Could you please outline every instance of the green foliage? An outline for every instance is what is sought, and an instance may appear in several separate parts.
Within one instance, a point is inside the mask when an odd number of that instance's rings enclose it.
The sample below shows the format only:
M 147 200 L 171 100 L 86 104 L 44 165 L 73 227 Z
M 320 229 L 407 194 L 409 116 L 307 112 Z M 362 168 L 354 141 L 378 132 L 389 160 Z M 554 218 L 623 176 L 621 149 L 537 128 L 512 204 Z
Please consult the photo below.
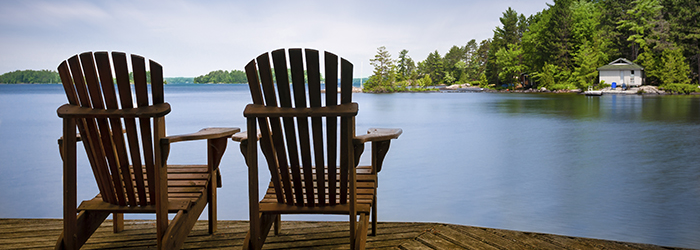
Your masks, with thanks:
M 363 91 L 368 92 L 394 92 L 394 85 L 396 81 L 396 68 L 395 61 L 391 57 L 391 56 L 384 46 L 382 46 L 377 49 L 377 53 L 375 56 L 375 58 L 370 60 L 370 64 L 374 67 L 373 75 L 369 77 L 368 81 L 363 86 Z
M 10 72 L 0 75 L 0 83 L 7 83 L 11 84 L 22 83 L 60 83 L 60 78 L 59 74 L 55 71 L 45 70 L 38 70 L 40 71 L 32 70 L 18 70 L 16 71 Z
M 522 54 L 523 52 L 522 47 L 516 44 L 509 44 L 506 48 L 502 48 L 496 52 L 496 57 L 499 62 L 500 68 L 499 76 L 500 82 L 508 84 L 512 84 L 516 83 L 520 74 L 526 70 L 526 66 L 522 62 Z
M 397 78 L 400 82 L 401 81 L 412 79 L 415 79 L 416 75 L 417 75 L 415 63 L 411 57 L 407 55 L 409 51 L 405 49 L 400 52 L 399 57 L 397 64 L 398 71 Z
M 661 81 L 663 84 L 662 86 L 670 84 L 677 84 L 686 85 L 691 83 L 690 79 L 688 77 L 688 73 L 690 72 L 689 67 L 680 49 L 667 49 L 663 51 L 660 63 L 661 69 L 659 74 Z
M 634 42 L 642 47 L 646 46 L 646 37 L 653 26 L 653 24 L 647 20 L 654 17 L 660 10 L 660 7 L 657 0 L 636 0 L 632 3 L 635 7 L 626 11 L 626 12 L 630 17 L 629 19 L 621 20 L 617 23 L 619 24 L 618 29 L 629 30 L 632 34 L 626 39 L 628 41 Z
M 430 75 L 432 85 L 437 85 L 443 83 L 443 79 L 446 73 L 445 66 L 443 59 L 437 50 L 428 55 L 428 56 L 423 62 L 419 63 L 418 67 L 420 72 L 424 75 Z
M 194 78 L 192 77 L 167 77 L 163 79 L 168 82 L 166 83 L 173 84 L 183 84 L 194 83 Z
M 670 83 L 672 84 L 666 84 L 661 86 L 662 89 L 668 92 L 675 93 L 683 94 L 687 94 L 695 92 L 700 92 L 700 88 L 698 88 L 698 85 L 688 84 Z
M 247 78 L 244 71 L 236 70 L 228 71 L 224 70 L 218 70 L 216 71 L 212 71 L 205 75 L 199 76 L 194 78 L 194 83 L 247 83 Z
M 540 72 L 534 72 L 533 77 L 536 81 L 538 85 L 536 86 L 539 88 L 543 87 L 549 90 L 573 89 L 577 87 L 573 84 L 569 82 L 571 74 L 569 70 L 565 69 L 553 64 L 545 63 L 544 67 L 542 68 Z
M 547 8 L 528 18 L 509 7 L 499 19 L 500 25 L 495 28 L 492 39 L 483 40 L 478 46 L 474 38 L 462 47 L 454 45 L 442 56 L 437 50 L 429 54 L 425 60 L 417 62 L 416 70 L 411 71 L 414 62 L 407 56 L 408 50 L 401 51 L 394 81 L 388 79 L 392 74 L 381 74 L 380 78 L 370 79 L 370 85 L 384 85 L 383 90 L 397 89 L 403 86 L 429 86 L 441 84 L 468 83 L 482 87 L 517 83 L 519 74 L 530 73 L 536 86 L 552 90 L 565 89 L 585 89 L 596 84 L 598 76 L 597 68 L 606 64 L 612 59 L 621 57 L 633 60 L 645 68 L 646 83 L 659 85 L 681 83 L 689 83 L 691 77 L 700 79 L 700 29 L 700 3 L 696 0 L 683 1 L 675 0 L 554 0 Z M 386 72 L 392 72 L 392 67 L 386 67 Z
M 499 19 L 502 25 L 498 27 L 494 30 L 494 35 L 491 43 L 485 70 L 489 83 L 498 86 L 502 83 L 510 84 L 515 82 L 518 75 L 525 70 L 525 65 L 523 60 L 522 39 L 524 34 L 528 32 L 530 23 L 534 19 L 531 17 L 526 19 L 524 15 L 519 15 L 514 9 L 508 8 Z
M 575 67 L 570 79 L 577 88 L 582 89 L 586 89 L 594 84 L 598 76 L 597 66 L 602 64 L 601 56 L 603 57 L 602 53 L 593 46 L 589 45 L 588 43 L 584 43 L 576 54 L 574 58 L 574 62 L 577 66 Z

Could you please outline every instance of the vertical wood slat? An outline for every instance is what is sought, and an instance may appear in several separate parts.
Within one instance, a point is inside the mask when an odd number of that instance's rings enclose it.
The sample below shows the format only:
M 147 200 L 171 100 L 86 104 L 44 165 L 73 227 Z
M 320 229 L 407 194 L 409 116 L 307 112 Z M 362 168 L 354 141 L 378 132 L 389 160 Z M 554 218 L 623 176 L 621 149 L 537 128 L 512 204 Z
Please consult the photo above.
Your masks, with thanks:
M 282 190 L 284 191 L 283 195 L 280 195 L 288 205 L 294 205 L 294 200 L 290 181 L 289 168 L 280 120 L 280 118 L 269 118 L 267 118 L 272 132 L 272 146 L 273 146 L 277 162 L 275 173 L 279 173 L 279 182 L 276 182 L 275 185 L 281 185 Z M 260 80 L 262 87 L 266 106 L 278 106 L 272 74 L 272 68 L 270 64 L 270 60 L 269 55 L 266 53 L 258 57 L 257 61 L 259 70 Z M 286 65 L 282 70 L 286 71 Z
M 72 144 L 68 140 L 65 134 L 64 135 L 63 147 L 64 160 L 71 159 L 75 160 L 75 149 L 76 145 L 75 140 L 75 126 L 77 126 L 79 131 L 84 131 L 81 133 L 85 134 L 85 123 L 80 119 L 74 119 L 67 123 L 69 121 L 64 121 L 64 130 L 69 129 L 73 129 L 69 134 L 72 139 Z M 61 82 L 68 98 L 68 103 L 75 105 L 79 105 L 78 95 L 74 84 L 73 77 L 71 77 L 71 71 L 68 67 L 67 61 L 63 61 L 58 68 L 58 72 L 61 78 Z M 102 198 L 106 200 L 111 197 L 106 197 L 107 181 L 103 181 L 104 177 L 102 169 L 97 168 L 97 164 L 93 154 L 88 153 L 87 156 L 93 171 L 98 189 L 104 194 Z M 64 217 L 70 219 L 71 217 L 75 219 L 75 206 L 70 207 L 67 202 L 64 206 L 64 210 L 68 210 L 72 209 L 73 213 L 70 217 Z M 87 138 L 83 142 L 86 152 L 91 152 L 92 146 Z M 73 56 L 71 60 L 73 65 L 76 65 L 77 56 Z M 71 191 L 64 188 L 66 194 L 71 194 Z M 80 79 L 82 79 L 82 73 L 80 73 Z M 64 178 L 64 182 L 69 181 Z M 64 172 L 64 176 L 71 176 L 65 174 Z M 63 212 L 69 214 L 71 212 Z M 71 199 L 76 199 L 76 196 Z M 64 161 L 64 168 L 66 163 Z
M 301 179 L 301 173 L 298 149 L 297 148 L 296 129 L 295 127 L 294 118 L 287 117 L 282 119 L 284 128 L 284 133 L 286 140 L 287 150 L 287 154 L 289 158 L 289 167 L 291 171 L 291 178 L 295 196 L 295 200 L 296 204 L 303 205 L 303 189 Z M 292 107 L 292 100 L 290 89 L 289 77 L 287 67 L 287 61 L 284 48 L 271 52 L 277 82 L 278 94 L 280 103 L 280 107 Z
M 151 120 L 147 117 L 139 117 L 140 132 L 143 150 L 144 161 L 148 178 L 147 179 L 149 186 L 149 191 L 151 199 L 150 204 L 155 205 L 157 200 L 152 198 L 157 196 L 157 191 L 156 178 L 159 178 L 155 169 L 154 149 L 153 140 L 153 136 L 151 132 Z M 134 86 L 136 97 L 136 102 L 139 107 L 144 107 L 149 105 L 148 100 L 148 89 L 146 77 L 145 59 L 140 56 L 131 54 L 131 58 L 133 75 L 134 79 Z
M 115 196 L 113 184 L 110 180 L 110 175 L 108 171 L 103 152 L 102 147 L 98 133 L 97 126 L 94 119 L 85 119 L 76 119 L 81 136 L 82 141 L 89 159 L 91 159 L 91 165 L 98 184 L 101 188 L 100 190 L 104 200 L 112 204 L 119 204 Z M 92 108 L 91 102 L 87 91 L 83 71 L 77 55 L 68 59 L 69 66 L 73 77 L 74 85 L 81 107 L 85 107 Z
M 303 169 L 304 187 L 304 192 L 306 196 L 306 206 L 315 206 L 314 196 L 313 173 L 313 167 L 311 153 L 309 126 L 309 121 L 307 117 L 296 117 L 297 122 L 300 150 Z M 288 49 L 289 53 L 292 78 L 292 83 L 294 91 L 295 107 L 307 107 L 306 96 L 306 90 L 304 78 L 303 55 L 301 49 Z
M 127 136 L 129 151 L 132 161 L 132 169 L 134 173 L 138 196 L 138 204 L 144 206 L 148 204 L 147 195 L 145 188 L 145 184 L 143 172 L 143 167 L 141 158 L 139 141 L 135 118 L 124 118 L 124 124 Z M 112 52 L 112 57 L 119 95 L 120 102 L 123 109 L 134 107 L 133 102 L 131 87 L 129 80 L 129 72 L 127 63 L 126 54 L 121 52 Z M 149 181 L 149 187 L 150 193 L 155 193 L 155 184 Z
M 97 124 L 103 153 L 110 171 L 115 193 L 120 206 L 125 206 L 127 202 L 125 196 L 125 192 L 122 180 L 122 176 L 117 159 L 116 152 L 113 147 L 112 136 L 111 137 L 112 131 L 106 118 L 96 118 L 95 120 Z M 95 109 L 104 109 L 105 107 L 101 89 L 95 66 L 95 64 L 92 52 L 88 52 L 80 54 L 81 63 L 83 67 L 83 71 L 92 103 L 92 107 Z M 126 174 L 129 179 L 131 174 Z
M 312 124 L 313 148 L 314 161 L 316 174 L 316 189 L 319 205 L 324 206 L 326 201 L 325 196 L 326 183 L 325 179 L 324 140 L 322 122 L 322 117 L 312 117 L 311 120 Z M 319 54 L 317 50 L 309 49 L 305 49 L 309 94 L 309 107 L 321 107 L 320 67 Z
M 352 139 L 355 134 L 355 117 L 345 117 L 341 118 L 341 130 L 345 130 L 341 134 L 341 149 L 344 144 L 346 149 L 340 153 L 345 156 L 346 161 L 346 171 L 349 185 L 343 185 L 342 182 L 343 175 L 341 175 L 341 188 L 349 188 L 350 200 L 349 198 L 350 206 L 349 213 L 350 221 L 350 235 L 351 239 L 357 239 L 361 245 L 364 240 L 361 239 L 367 235 L 357 235 L 361 232 L 366 232 L 366 228 L 362 231 L 355 231 L 359 223 L 356 223 L 357 213 L 357 201 L 356 172 L 355 166 L 357 165 L 354 161 L 355 159 L 353 150 Z M 348 61 L 344 59 L 341 59 L 341 103 L 350 103 L 352 100 L 352 85 L 353 65 Z M 356 242 L 351 242 L 351 246 L 355 247 Z M 364 214 L 359 217 L 364 222 Z
M 132 181 L 128 158 L 123 133 L 121 120 L 117 118 L 109 118 L 111 129 L 113 146 L 115 147 L 116 155 L 117 157 L 122 179 L 124 183 L 129 205 L 133 206 L 137 205 L 134 190 L 134 184 Z M 114 87 L 111 65 L 108 54 L 105 52 L 96 52 L 94 55 L 97 66 L 106 108 L 111 109 L 117 109 L 119 108 Z
M 268 121 L 265 117 L 259 117 L 258 120 L 261 135 L 260 142 L 260 146 L 265 156 L 271 175 L 271 180 L 273 183 L 275 191 L 278 194 L 282 193 L 279 181 L 279 175 L 276 158 L 277 159 L 276 154 L 272 146 L 272 141 Z M 251 60 L 245 67 L 246 74 L 249 84 L 249 88 L 251 93 L 251 97 L 254 104 L 264 105 L 264 101 L 260 81 L 258 67 L 255 60 Z M 284 195 L 277 195 L 277 201 L 284 204 L 283 196 Z M 269 66 L 267 70 L 269 71 Z
M 164 104 L 164 92 L 163 88 L 164 83 L 162 66 L 155 61 L 149 60 L 149 66 L 151 78 L 151 82 L 152 102 L 154 104 Z
M 354 166 L 350 166 L 349 162 L 354 156 L 349 153 L 352 148 L 350 140 L 354 135 L 354 131 L 351 131 L 355 126 L 350 127 L 352 118 L 346 117 L 340 117 L 341 124 L 340 129 L 340 146 L 341 150 L 340 165 L 341 176 L 340 183 L 340 196 L 341 204 L 345 204 L 347 202 L 348 188 L 348 175 Z M 341 104 L 344 104 L 352 102 L 352 64 L 346 60 L 341 58 Z
M 327 157 L 328 175 L 329 205 L 336 205 L 337 203 L 336 177 L 337 169 L 337 116 L 327 116 L 326 121 L 327 147 Z M 329 52 L 325 52 L 324 55 L 326 87 L 326 106 L 328 107 L 337 106 L 337 80 L 338 60 L 337 56 Z
M 100 146 L 102 146 L 104 156 L 111 172 L 112 182 L 119 206 L 125 206 L 127 202 L 125 195 L 123 184 L 127 184 L 126 189 L 131 189 L 130 185 L 130 181 L 123 180 L 122 178 L 131 179 L 131 175 L 129 172 L 123 173 L 121 171 L 116 149 L 114 147 L 116 143 L 112 141 L 113 137 L 112 129 L 109 123 L 116 119 L 102 118 L 97 118 L 96 120 L 100 137 Z M 92 103 L 94 109 L 105 109 L 103 94 L 98 77 L 92 52 L 80 54 L 80 60 L 83 66 L 83 71 Z M 115 125 L 118 132 L 116 133 L 121 133 L 121 121 L 119 125 Z M 109 65 L 106 71 L 110 71 L 109 75 L 111 75 L 111 69 Z M 110 88 L 107 88 L 105 94 L 108 94 Z M 133 198 L 133 189 L 131 195 L 129 198 Z M 111 76 L 108 81 L 111 82 Z

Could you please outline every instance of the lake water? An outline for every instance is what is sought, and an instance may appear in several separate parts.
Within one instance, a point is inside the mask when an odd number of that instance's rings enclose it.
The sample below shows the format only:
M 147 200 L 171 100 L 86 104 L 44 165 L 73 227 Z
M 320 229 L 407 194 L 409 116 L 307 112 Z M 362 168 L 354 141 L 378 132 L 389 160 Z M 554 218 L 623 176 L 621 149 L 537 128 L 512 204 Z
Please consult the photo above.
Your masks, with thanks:
M 667 246 L 700 248 L 700 98 L 696 96 L 643 96 L 605 95 L 600 97 L 560 94 L 434 93 L 358 94 L 353 97 L 361 106 L 357 120 L 358 134 L 371 127 L 400 127 L 405 131 L 400 139 L 393 142 L 380 175 L 379 200 L 379 220 L 384 221 L 402 221 L 439 222 L 645 243 Z M 56 114 L 56 108 L 66 102 L 60 85 L 0 85 L 0 202 L 0 218 L 62 218 L 62 167 L 56 140 L 61 134 L 61 121 Z M 190 133 L 208 126 L 246 126 L 241 112 L 250 99 L 246 85 L 169 85 L 165 87 L 166 99 L 174 109 L 166 118 L 168 134 Z M 223 188 L 219 189 L 219 218 L 223 220 L 247 220 L 247 171 L 236 142 L 231 141 L 222 163 Z M 205 143 L 193 142 L 172 145 L 169 163 L 206 163 Z M 98 192 L 84 154 L 79 150 L 79 199 L 90 199 Z M 317 218 L 289 216 L 291 220 Z M 369 164 L 367 152 L 361 163 Z

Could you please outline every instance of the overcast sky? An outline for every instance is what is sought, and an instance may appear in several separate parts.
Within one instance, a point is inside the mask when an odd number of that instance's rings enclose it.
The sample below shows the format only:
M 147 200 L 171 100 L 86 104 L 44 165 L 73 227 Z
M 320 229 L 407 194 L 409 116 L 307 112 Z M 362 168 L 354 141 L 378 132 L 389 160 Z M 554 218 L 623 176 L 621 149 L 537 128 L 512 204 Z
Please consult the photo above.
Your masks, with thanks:
M 68 1 L 0 0 L 0 74 L 16 70 L 41 69 L 55 70 L 59 63 L 73 55 L 87 51 L 119 51 L 138 54 L 163 64 L 165 77 L 183 76 L 192 77 L 205 74 L 213 70 L 242 70 L 247 62 L 264 52 L 280 48 L 300 47 L 331 51 L 355 64 L 355 76 L 369 76 L 372 70 L 369 61 L 376 53 L 378 47 L 385 46 L 395 59 L 403 48 L 416 61 L 423 61 L 428 54 L 436 50 L 443 56 L 453 45 L 462 46 L 472 39 L 479 41 L 492 37 L 494 28 L 500 24 L 499 19 L 508 7 L 528 16 L 547 8 L 547 0 L 452 0 L 408 1 L 404 0 L 386 1 L 381 0 L 319 1 L 177 1 L 118 0 L 114 1 Z

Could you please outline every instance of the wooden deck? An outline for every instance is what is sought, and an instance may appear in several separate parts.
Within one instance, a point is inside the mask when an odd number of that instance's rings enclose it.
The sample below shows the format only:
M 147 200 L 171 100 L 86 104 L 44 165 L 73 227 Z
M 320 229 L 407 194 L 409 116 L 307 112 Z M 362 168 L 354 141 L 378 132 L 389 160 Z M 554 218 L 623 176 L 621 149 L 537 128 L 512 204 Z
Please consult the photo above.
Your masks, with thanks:
M 674 249 L 651 245 L 543 234 L 436 223 L 408 223 L 380 222 L 378 226 L 378 236 L 368 236 L 367 249 L 585 249 Z M 277 236 L 271 235 L 264 246 L 267 249 L 349 249 L 347 222 L 283 222 L 281 234 Z M 0 249 L 52 249 L 62 229 L 62 222 L 58 219 L 0 219 Z M 134 249 L 155 248 L 155 221 L 139 220 L 130 220 L 125 222 L 125 230 L 117 234 L 111 232 L 111 221 L 105 222 L 90 239 L 83 249 Z M 247 221 L 219 221 L 218 232 L 214 235 L 207 235 L 207 221 L 199 221 L 185 242 L 184 249 L 240 249 L 248 227 Z

